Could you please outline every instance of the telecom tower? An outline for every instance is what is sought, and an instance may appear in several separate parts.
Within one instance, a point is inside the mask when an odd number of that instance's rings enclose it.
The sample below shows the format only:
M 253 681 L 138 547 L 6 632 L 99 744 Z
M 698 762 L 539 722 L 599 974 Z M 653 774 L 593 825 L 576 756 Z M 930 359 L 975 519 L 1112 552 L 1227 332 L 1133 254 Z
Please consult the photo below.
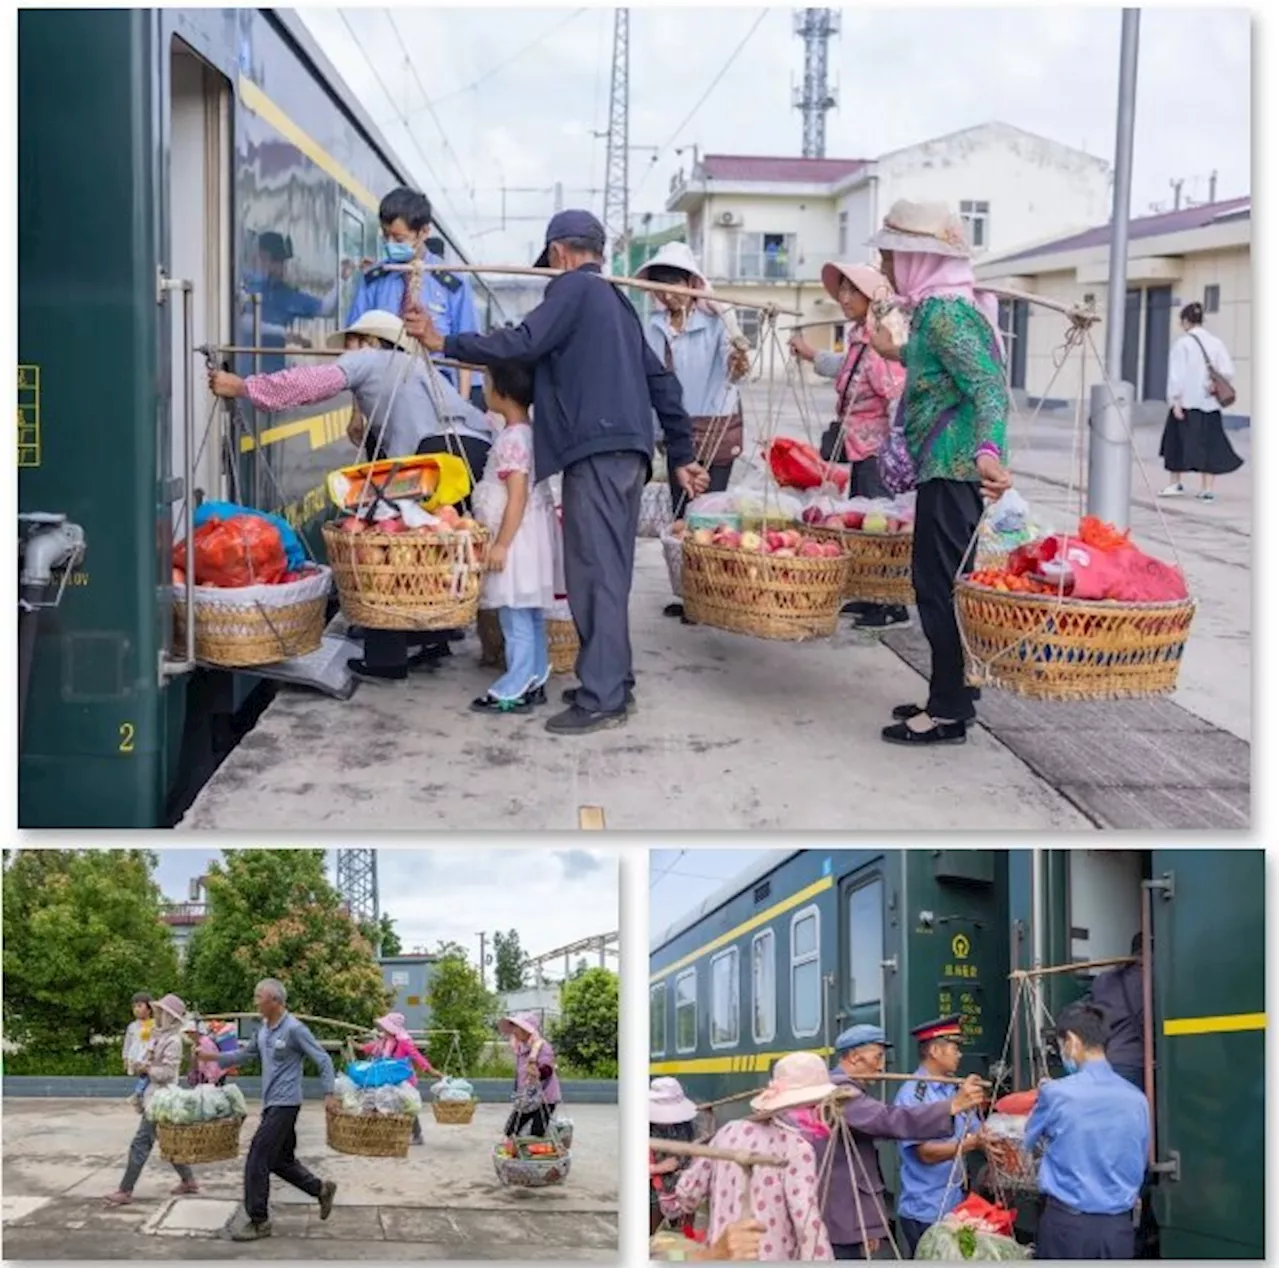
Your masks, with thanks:
M 610 258 L 616 244 L 621 244 L 624 258 L 624 272 L 627 266 L 625 251 L 628 218 L 629 98 L 629 10 L 625 8 L 615 9 L 615 16 L 608 130 L 606 136 L 606 160 L 603 222 L 606 234 L 606 259 Z
M 337 852 L 337 888 L 353 919 L 362 926 L 377 927 L 380 918 L 377 872 L 377 852 L 373 849 L 339 848 Z
M 801 111 L 803 116 L 803 158 L 824 158 L 826 153 L 826 113 L 837 105 L 837 95 L 828 85 L 828 42 L 833 35 L 839 34 L 841 25 L 839 10 L 808 8 L 795 12 L 793 32 L 804 41 L 804 80 L 802 89 L 793 89 L 793 106 Z

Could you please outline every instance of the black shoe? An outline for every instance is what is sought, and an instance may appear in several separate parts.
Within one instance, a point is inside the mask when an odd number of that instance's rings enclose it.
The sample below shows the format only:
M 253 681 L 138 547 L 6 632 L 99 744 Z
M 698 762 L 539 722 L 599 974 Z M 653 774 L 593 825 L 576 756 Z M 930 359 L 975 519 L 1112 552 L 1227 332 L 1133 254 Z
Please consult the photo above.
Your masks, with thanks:
M 898 721 L 906 721 L 926 711 L 923 707 L 913 704 L 905 704 L 893 708 L 891 716 Z M 970 718 L 964 720 L 964 724 L 967 728 L 973 725 L 976 719 Z
M 547 704 L 548 700 L 545 684 L 541 684 L 527 691 L 522 698 L 522 702 L 531 706 L 538 706 Z
M 675 618 L 684 616 L 684 604 L 677 601 L 666 606 L 663 611 L 663 615 L 667 617 Z
M 866 612 L 872 605 L 862 601 L 850 601 L 841 607 L 841 614 L 855 616 L 859 616 Z
M 333 1208 L 337 1186 L 335 1181 L 325 1181 L 322 1185 L 321 1192 L 319 1196 L 319 1215 L 321 1220 L 327 1220 Z
M 929 730 L 921 732 L 911 729 L 904 720 L 882 729 L 881 735 L 885 742 L 900 745 L 958 744 L 967 742 L 967 727 L 963 721 L 937 723 Z
M 624 725 L 627 719 L 627 712 L 625 708 L 615 713 L 590 712 L 575 705 L 549 719 L 544 728 L 552 734 L 563 735 L 583 735 L 606 729 Z
M 466 630 L 448 630 L 445 636 L 450 644 L 463 641 L 466 636 Z
M 507 713 L 526 714 L 532 711 L 532 705 L 524 696 L 513 700 L 502 700 L 487 694 L 472 700 L 470 707 L 471 711 L 482 713 Z
M 364 659 L 356 658 L 350 658 L 347 662 L 348 668 L 355 677 L 364 681 L 376 682 L 385 681 L 402 681 L 408 679 L 408 665 L 403 666 L 383 667 L 379 666 L 369 667 Z
M 569 688 L 561 693 L 561 702 L 571 707 L 576 707 L 578 688 Z M 625 707 L 630 712 L 634 712 L 637 706 L 634 689 L 627 687 L 625 699 Z
M 853 623 L 855 628 L 866 629 L 884 629 L 909 623 L 909 615 L 906 608 L 901 606 L 867 605 L 861 614 L 855 616 Z
M 452 657 L 452 649 L 448 642 L 438 642 L 423 646 L 411 656 L 409 662 L 411 667 L 426 666 L 433 666 L 442 659 Z

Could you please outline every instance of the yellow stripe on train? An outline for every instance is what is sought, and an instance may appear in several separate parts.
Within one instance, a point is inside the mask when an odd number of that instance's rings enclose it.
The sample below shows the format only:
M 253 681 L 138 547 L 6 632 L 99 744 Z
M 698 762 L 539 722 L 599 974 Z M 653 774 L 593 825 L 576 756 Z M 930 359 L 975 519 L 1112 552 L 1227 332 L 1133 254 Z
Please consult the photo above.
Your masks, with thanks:
M 263 430 L 256 441 L 252 436 L 241 436 L 240 447 L 242 453 L 252 452 L 256 448 L 262 448 L 288 440 L 301 435 L 308 435 L 311 450 L 322 449 L 344 437 L 351 418 L 351 406 L 345 406 L 338 409 L 289 421 Z
M 649 1069 L 650 1077 L 713 1074 L 768 1073 L 775 1062 L 788 1053 L 782 1052 L 768 1053 L 738 1054 L 715 1057 L 651 1061 Z M 833 1055 L 834 1049 L 825 1047 L 803 1050 L 813 1052 L 826 1059 Z
M 1163 1030 L 1164 1036 L 1185 1036 L 1262 1031 L 1266 1029 L 1266 1013 L 1253 1013 L 1164 1020 Z

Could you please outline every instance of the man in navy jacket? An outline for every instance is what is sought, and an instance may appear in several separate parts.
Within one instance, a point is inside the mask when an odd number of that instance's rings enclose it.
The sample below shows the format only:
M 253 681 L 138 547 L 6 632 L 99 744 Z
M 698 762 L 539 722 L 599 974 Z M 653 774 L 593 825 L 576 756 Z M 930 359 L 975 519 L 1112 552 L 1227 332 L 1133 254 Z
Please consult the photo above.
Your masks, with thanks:
M 679 382 L 649 349 L 638 314 L 618 288 L 600 279 L 606 235 L 598 220 L 587 210 L 557 212 L 547 227 L 546 246 L 536 265 L 565 270 L 548 284 L 543 300 L 516 329 L 442 337 L 424 313 L 410 315 L 405 328 L 429 350 L 476 365 L 515 360 L 534 365 L 533 437 L 536 480 L 563 472 L 564 549 L 567 595 L 582 644 L 576 668 L 581 686 L 564 694 L 569 708 L 546 723 L 553 734 L 580 734 L 624 723 L 634 696 L 628 608 L 642 490 L 651 473 L 654 411 L 663 429 L 670 469 L 690 498 L 705 490 L 709 476 L 694 460 L 691 423 L 683 407 Z

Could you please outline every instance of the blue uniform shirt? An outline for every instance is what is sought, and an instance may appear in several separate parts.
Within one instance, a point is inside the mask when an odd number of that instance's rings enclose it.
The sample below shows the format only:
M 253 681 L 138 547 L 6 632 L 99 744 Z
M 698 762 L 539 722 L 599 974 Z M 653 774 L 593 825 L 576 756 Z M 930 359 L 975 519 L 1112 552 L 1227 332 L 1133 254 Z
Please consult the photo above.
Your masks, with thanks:
M 920 1142 L 902 1141 L 897 1144 L 901 1162 L 897 1211 L 899 1216 L 931 1225 L 951 1211 L 964 1197 L 963 1174 L 957 1175 L 948 1192 L 948 1182 L 952 1175 L 954 1159 L 930 1164 L 920 1160 L 915 1147 Z M 951 1101 L 956 1089 L 952 1086 L 928 1081 L 928 1072 L 922 1067 L 915 1072 L 915 1079 L 903 1084 L 895 1099 L 895 1105 L 905 1107 Z M 956 1117 L 954 1139 L 960 1139 L 977 1126 L 970 1121 L 973 1116 L 967 1113 Z
M 246 275 L 245 287 L 248 292 L 260 296 L 261 343 L 263 347 L 285 349 L 287 330 L 295 320 L 331 316 L 336 310 L 338 289 L 336 285 L 322 298 L 288 285 L 283 279 L 260 273 Z M 262 373 L 271 373 L 286 367 L 285 354 L 263 353 L 259 363 Z M 244 343 L 253 343 L 253 308 L 247 305 L 243 313 Z M 253 372 L 250 360 L 242 360 L 243 373 Z
M 1039 1190 L 1074 1210 L 1089 1214 L 1120 1214 L 1131 1210 L 1137 1200 L 1145 1173 L 1150 1134 L 1149 1108 L 1145 1096 L 1116 1072 L 1105 1059 L 1087 1062 L 1078 1073 L 1042 1085 L 1024 1137 L 1028 1151 L 1043 1139 L 1046 1149 L 1039 1168 Z
M 451 281 L 446 283 L 439 274 L 427 273 L 422 277 L 422 295 L 423 305 L 437 330 L 444 336 L 478 332 L 478 326 L 470 280 L 464 275 L 450 275 Z M 345 324 L 349 326 L 366 312 L 379 309 L 399 316 L 402 309 L 407 273 L 402 271 L 388 271 L 376 265 L 361 276 Z M 451 367 L 442 367 L 441 372 L 457 387 L 459 373 Z M 429 252 L 425 256 L 426 264 L 439 265 L 445 263 L 441 257 Z

